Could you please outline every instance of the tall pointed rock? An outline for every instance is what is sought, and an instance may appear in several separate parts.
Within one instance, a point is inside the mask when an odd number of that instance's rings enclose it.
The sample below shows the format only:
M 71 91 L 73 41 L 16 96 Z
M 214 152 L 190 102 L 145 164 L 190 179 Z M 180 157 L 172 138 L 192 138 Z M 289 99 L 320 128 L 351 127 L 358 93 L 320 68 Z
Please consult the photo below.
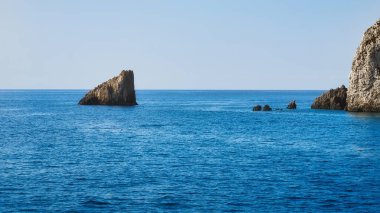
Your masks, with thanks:
M 80 105 L 115 105 L 130 106 L 137 105 L 134 84 L 134 74 L 132 70 L 123 70 L 119 75 L 99 85 L 95 88 L 87 93 L 79 102 Z

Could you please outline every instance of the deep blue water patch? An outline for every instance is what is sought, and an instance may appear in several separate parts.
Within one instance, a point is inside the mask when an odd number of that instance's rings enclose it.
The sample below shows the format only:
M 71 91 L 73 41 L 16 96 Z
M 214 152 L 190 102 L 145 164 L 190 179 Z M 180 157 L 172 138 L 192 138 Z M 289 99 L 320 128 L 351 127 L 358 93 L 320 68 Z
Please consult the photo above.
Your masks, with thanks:
M 138 107 L 78 106 L 77 101 L 87 92 L 82 90 L 0 90 L 0 211 L 77 211 L 81 212 L 128 211 L 254 211 L 271 212 L 308 211 L 380 212 L 380 114 L 350 113 L 342 111 L 310 110 L 310 104 L 322 91 L 137 91 Z M 283 109 L 270 112 L 252 112 L 251 107 L 257 104 L 268 104 L 274 109 Z M 286 106 L 294 98 L 298 104 L 298 110 L 287 110 Z

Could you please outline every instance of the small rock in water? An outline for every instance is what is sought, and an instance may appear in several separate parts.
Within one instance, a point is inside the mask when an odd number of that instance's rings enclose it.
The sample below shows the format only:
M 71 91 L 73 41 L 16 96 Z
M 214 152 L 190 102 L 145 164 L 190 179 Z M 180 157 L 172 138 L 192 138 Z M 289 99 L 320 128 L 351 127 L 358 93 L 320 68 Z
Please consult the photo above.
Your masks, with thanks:
M 257 105 L 253 107 L 253 111 L 261 111 L 262 109 L 261 105 Z
M 269 105 L 265 105 L 264 104 L 263 111 L 272 111 L 272 109 Z
M 296 101 L 294 100 L 288 104 L 287 109 L 296 109 L 297 107 Z

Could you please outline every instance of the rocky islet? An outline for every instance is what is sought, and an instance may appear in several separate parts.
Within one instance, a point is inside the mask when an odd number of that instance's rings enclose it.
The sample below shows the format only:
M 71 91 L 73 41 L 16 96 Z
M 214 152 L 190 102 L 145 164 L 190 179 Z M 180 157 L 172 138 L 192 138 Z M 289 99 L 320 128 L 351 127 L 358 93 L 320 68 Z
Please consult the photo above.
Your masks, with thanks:
M 335 89 L 331 89 L 320 96 L 316 98 L 311 106 L 312 109 L 321 109 L 338 110 L 342 110 L 346 109 L 347 104 L 346 100 L 347 96 L 347 88 L 343 85 L 340 87 Z
M 80 105 L 113 105 L 130 106 L 137 105 L 134 84 L 134 74 L 132 70 L 123 70 L 119 75 L 99 85 L 95 88 L 87 93 L 79 102 Z

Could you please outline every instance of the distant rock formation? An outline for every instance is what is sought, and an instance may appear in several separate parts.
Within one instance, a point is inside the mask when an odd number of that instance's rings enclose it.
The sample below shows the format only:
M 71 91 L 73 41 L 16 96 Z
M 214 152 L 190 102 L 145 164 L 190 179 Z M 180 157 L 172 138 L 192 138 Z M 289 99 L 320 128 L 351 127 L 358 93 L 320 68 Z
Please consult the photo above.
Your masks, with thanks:
M 261 111 L 262 109 L 261 105 L 257 105 L 255 106 L 254 106 L 252 110 L 255 111 Z
M 365 32 L 360 45 L 357 50 L 352 64 L 352 68 L 349 79 L 350 83 L 348 91 L 347 100 L 348 105 L 347 107 L 348 111 L 361 112 L 380 112 L 380 20 L 379 20 Z
M 88 92 L 85 97 L 80 100 L 79 105 L 119 105 L 128 106 L 137 105 L 135 92 L 134 85 L 134 76 L 133 71 L 129 70 L 123 70 L 119 75 L 99 85 L 94 89 Z
M 272 109 L 269 105 L 265 105 L 264 104 L 263 111 L 272 111 Z
M 296 109 L 297 107 L 296 101 L 294 100 L 288 104 L 287 109 Z
M 340 87 L 335 89 L 331 89 L 320 96 L 314 100 L 314 102 L 311 106 L 312 109 L 322 109 L 339 110 L 343 110 L 346 108 L 347 104 L 346 100 L 347 96 L 347 88 L 343 85 Z

